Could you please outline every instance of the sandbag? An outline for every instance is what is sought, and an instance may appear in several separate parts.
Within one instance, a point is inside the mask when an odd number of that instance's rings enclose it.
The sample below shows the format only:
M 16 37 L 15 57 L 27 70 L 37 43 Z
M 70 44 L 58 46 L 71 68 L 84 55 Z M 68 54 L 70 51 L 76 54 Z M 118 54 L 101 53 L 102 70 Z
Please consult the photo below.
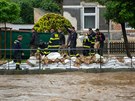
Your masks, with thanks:
M 100 47 L 100 42 L 98 40 L 96 43 L 95 41 L 94 47 L 95 49 L 99 49 Z
M 53 60 L 53 61 L 57 59 L 57 58 L 60 59 L 62 58 L 60 54 L 61 53 L 56 52 L 52 52 L 48 54 L 47 57 L 48 59 Z

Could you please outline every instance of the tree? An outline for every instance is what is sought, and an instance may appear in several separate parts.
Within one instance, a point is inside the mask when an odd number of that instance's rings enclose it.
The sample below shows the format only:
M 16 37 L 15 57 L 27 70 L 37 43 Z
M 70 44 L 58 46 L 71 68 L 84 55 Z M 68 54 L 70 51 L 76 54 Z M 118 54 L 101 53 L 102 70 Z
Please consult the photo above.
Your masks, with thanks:
M 6 48 L 6 41 L 7 43 L 6 38 L 6 31 L 7 27 L 6 29 L 6 23 L 9 22 L 16 20 L 19 16 L 20 10 L 19 6 L 18 5 L 7 0 L 1 0 L 0 3 L 0 22 L 4 23 L 5 25 L 4 42 L 5 40 L 4 45 L 5 50 Z M 4 52 L 4 57 L 6 57 L 6 49 Z
M 0 2 L 0 22 L 4 23 L 5 25 L 5 29 L 6 27 L 6 22 L 10 22 L 13 21 L 19 17 L 20 9 L 18 5 L 14 3 L 2 0 Z
M 60 8 L 58 4 L 57 5 L 56 1 L 52 0 L 43 0 L 40 5 L 42 9 L 52 12 L 60 13 Z
M 64 25 L 71 27 L 72 26 L 70 22 L 65 18 L 59 14 L 51 13 L 47 13 L 49 14 L 45 14 L 37 23 L 35 23 L 34 27 L 37 32 L 51 31 L 49 30 L 52 28 L 54 28 L 56 30 L 60 28 L 65 32 L 66 32 L 65 27 L 64 29 Z
M 34 13 L 33 6 L 32 2 L 26 1 L 20 1 L 20 3 L 19 4 L 21 9 L 20 14 L 21 19 L 22 17 L 22 22 L 25 23 L 30 23 L 28 24 L 34 23 Z
M 124 40 L 126 51 L 127 56 L 131 58 L 132 58 L 131 54 L 129 50 L 128 40 L 127 38 L 125 26 L 125 23 L 128 22 L 130 26 L 134 27 L 135 29 L 135 19 L 134 21 L 135 15 L 135 6 L 134 6 L 135 4 L 133 0 L 127 0 L 129 1 L 125 0 L 98 0 L 100 3 L 105 5 L 106 7 L 105 17 L 108 21 L 109 19 L 113 21 L 121 24 L 122 32 Z
M 61 15 L 63 15 L 63 0 L 56 0 L 56 1 L 60 8 Z
M 10 0 L 17 3 L 18 3 L 21 9 L 20 16 L 19 20 L 18 18 L 16 22 L 22 20 L 22 23 L 34 23 L 34 8 L 40 8 L 50 12 L 60 13 L 62 8 L 62 6 L 60 4 L 62 0 Z

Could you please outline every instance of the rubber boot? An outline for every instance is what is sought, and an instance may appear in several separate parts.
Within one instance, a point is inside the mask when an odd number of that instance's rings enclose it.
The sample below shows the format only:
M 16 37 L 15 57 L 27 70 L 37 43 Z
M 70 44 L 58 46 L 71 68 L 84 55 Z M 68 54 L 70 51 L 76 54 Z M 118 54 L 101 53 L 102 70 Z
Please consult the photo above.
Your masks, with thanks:
M 16 70 L 23 70 L 21 69 L 19 64 L 16 64 Z

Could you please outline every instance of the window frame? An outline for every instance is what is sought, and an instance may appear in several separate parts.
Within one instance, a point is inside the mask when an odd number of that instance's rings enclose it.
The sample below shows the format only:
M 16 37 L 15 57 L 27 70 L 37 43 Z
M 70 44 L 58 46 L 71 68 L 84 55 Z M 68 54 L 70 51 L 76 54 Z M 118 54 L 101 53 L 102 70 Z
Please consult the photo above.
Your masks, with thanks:
M 99 28 L 99 24 L 97 24 L 99 21 L 99 9 L 95 4 L 95 6 L 83 6 L 82 13 L 83 11 L 82 17 L 83 21 L 82 19 L 83 23 L 83 30 L 87 30 L 89 28 L 85 28 L 85 16 L 95 16 L 95 27 L 91 29 L 96 30 L 94 29 Z M 84 12 L 85 8 L 93 8 L 94 7 L 95 9 L 95 13 L 85 13 L 85 10 Z

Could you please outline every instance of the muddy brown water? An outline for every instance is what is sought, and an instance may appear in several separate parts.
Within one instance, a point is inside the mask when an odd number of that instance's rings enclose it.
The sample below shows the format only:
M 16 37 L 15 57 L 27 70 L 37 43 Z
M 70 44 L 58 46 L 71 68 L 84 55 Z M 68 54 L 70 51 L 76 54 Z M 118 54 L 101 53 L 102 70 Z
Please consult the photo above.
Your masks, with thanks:
M 39 75 L 0 75 L 0 101 L 135 101 L 135 73 L 133 72 L 126 72 L 106 73 L 86 73 L 76 72 L 68 73 L 70 72 L 66 73 L 51 74 L 47 75 L 45 74 Z

